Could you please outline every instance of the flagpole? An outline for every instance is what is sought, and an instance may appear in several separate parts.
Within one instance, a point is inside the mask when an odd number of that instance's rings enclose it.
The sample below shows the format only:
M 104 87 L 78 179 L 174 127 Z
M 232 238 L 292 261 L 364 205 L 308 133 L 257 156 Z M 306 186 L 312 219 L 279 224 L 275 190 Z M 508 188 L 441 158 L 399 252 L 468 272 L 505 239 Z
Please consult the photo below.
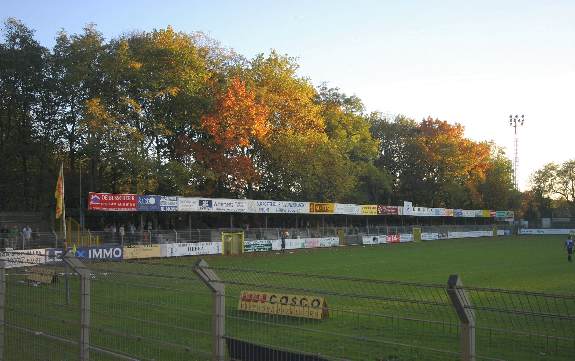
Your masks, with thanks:
M 67 232 L 66 219 L 66 215 L 65 208 L 66 210 L 65 203 L 65 183 L 63 173 L 63 162 L 62 165 L 62 216 L 63 228 L 62 226 L 63 231 L 64 243 L 66 249 L 67 247 Z

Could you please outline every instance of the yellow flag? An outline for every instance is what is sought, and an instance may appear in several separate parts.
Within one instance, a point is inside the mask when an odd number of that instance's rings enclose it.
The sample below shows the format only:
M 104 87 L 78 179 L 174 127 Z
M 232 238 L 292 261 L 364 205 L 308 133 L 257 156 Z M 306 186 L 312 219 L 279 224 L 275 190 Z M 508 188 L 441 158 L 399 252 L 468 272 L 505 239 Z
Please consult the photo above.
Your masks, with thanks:
M 58 219 L 62 217 L 64 210 L 64 181 L 63 168 L 63 164 L 62 164 L 57 182 L 55 194 L 56 202 L 56 209 L 55 213 L 56 219 Z

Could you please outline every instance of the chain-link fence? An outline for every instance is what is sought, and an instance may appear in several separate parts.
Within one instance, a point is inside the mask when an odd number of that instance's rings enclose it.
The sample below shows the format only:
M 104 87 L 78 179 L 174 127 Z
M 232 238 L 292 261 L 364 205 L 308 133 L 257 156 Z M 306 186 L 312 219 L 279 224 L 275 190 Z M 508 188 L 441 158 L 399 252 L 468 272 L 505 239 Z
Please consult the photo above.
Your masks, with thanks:
M 377 279 L 295 273 L 210 266 L 203 261 L 193 266 L 187 258 L 82 263 L 75 257 L 54 258 L 36 265 L 33 255 L 18 260 L 11 256 L 0 270 L 0 359 L 9 360 L 264 360 L 272 361 L 303 360 L 411 361 L 436 360 L 572 360 L 575 353 L 575 296 L 549 294 L 463 286 L 457 277 L 450 277 L 446 284 L 428 284 Z

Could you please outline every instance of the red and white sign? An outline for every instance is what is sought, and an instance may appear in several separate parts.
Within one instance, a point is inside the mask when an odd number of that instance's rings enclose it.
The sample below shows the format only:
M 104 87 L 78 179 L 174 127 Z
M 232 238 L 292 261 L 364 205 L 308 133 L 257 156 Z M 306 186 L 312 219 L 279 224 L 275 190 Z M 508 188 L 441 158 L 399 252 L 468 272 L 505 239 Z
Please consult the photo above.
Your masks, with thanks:
M 97 193 L 89 192 L 88 207 L 89 210 L 109 211 L 137 211 L 137 196 L 134 194 L 117 194 L 101 193 Z

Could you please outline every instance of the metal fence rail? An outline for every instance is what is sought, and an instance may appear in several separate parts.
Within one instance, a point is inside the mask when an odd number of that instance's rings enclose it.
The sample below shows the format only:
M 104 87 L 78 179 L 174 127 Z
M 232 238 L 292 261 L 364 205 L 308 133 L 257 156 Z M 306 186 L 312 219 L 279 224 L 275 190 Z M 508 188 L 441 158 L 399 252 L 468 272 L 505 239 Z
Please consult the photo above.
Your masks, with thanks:
M 104 244 L 128 245 L 135 244 L 188 243 L 203 242 L 220 242 L 222 232 L 234 232 L 239 231 L 244 232 L 245 240 L 273 240 L 280 239 L 282 231 L 287 231 L 290 238 L 344 237 L 348 244 L 361 243 L 362 235 L 392 235 L 412 232 L 414 226 L 379 226 L 375 225 L 368 227 L 332 227 L 310 228 L 262 228 L 240 229 L 227 228 L 209 229 L 155 230 L 137 231 L 133 233 L 126 231 L 123 236 L 118 232 L 92 231 L 85 230 L 72 233 L 68 235 L 72 243 L 81 246 L 94 246 Z M 0 248 L 26 249 L 43 248 L 62 248 L 64 244 L 64 235 L 59 232 L 34 232 L 30 240 L 23 240 L 21 235 L 14 237 L 0 238 Z M 415 226 L 425 232 L 436 232 L 440 233 L 474 231 L 493 231 L 493 225 L 448 225 L 444 226 Z M 507 225 L 499 225 L 497 229 L 511 229 Z

